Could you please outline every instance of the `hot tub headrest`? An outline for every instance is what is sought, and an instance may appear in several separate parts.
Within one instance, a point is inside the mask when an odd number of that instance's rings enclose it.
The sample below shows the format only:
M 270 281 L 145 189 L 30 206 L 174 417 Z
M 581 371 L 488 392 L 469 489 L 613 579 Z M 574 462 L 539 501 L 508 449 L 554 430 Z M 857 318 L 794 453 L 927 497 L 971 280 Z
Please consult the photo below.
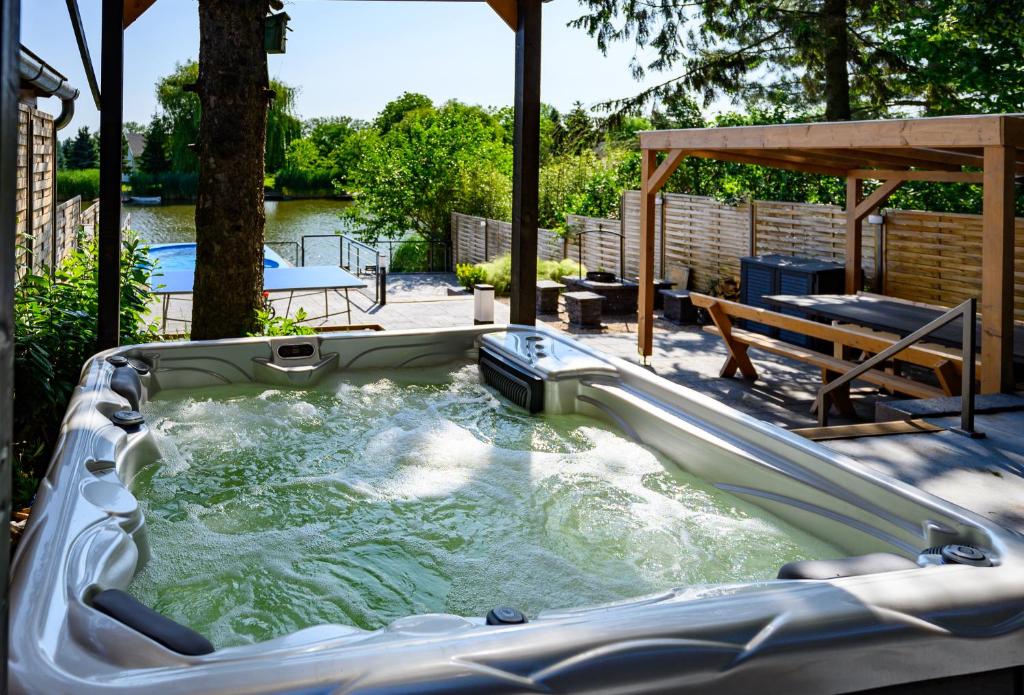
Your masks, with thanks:
M 919 568 L 918 564 L 910 559 L 891 553 L 879 553 L 829 560 L 811 560 L 791 562 L 783 566 L 778 573 L 778 579 L 802 579 L 823 580 Z
M 142 383 L 138 372 L 132 366 L 120 366 L 115 368 L 110 383 L 110 388 L 116 393 L 120 395 L 129 401 L 132 410 L 139 410 L 142 393 Z
M 191 656 L 207 654 L 214 651 L 213 645 L 202 635 L 158 613 L 125 592 L 115 589 L 109 589 L 100 592 L 93 597 L 92 604 L 94 608 L 152 639 L 162 645 L 178 653 Z

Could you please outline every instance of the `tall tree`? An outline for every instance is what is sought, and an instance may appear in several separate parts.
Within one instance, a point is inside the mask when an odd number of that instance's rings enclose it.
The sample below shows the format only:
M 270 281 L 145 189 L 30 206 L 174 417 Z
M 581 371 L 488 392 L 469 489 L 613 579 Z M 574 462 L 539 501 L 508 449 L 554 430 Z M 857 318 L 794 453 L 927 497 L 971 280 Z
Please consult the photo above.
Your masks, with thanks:
M 140 169 L 147 174 L 157 175 L 170 170 L 170 161 L 167 155 L 168 139 L 166 120 L 159 116 L 155 116 L 146 132 L 146 144 L 139 163 Z
M 67 167 L 71 169 L 89 169 L 98 167 L 98 154 L 96 144 L 96 140 L 87 127 L 83 126 L 78 131 L 66 153 Z
M 173 73 L 161 79 L 157 84 L 157 98 L 163 114 L 167 118 L 168 136 L 168 151 L 173 171 L 198 172 L 199 164 L 194 147 L 198 141 L 201 115 L 200 99 L 190 86 L 197 83 L 200 67 L 194 60 L 178 65 Z M 267 120 L 266 165 L 268 171 L 275 171 L 283 165 L 288 146 L 292 140 L 301 136 L 302 123 L 294 114 L 295 89 L 277 80 L 271 80 L 269 84 L 272 94 Z
M 895 88 L 892 73 L 899 74 L 906 66 L 886 39 L 889 29 L 904 18 L 908 7 L 926 0 L 692 0 L 580 0 L 591 11 L 570 23 L 589 32 L 603 52 L 613 43 L 632 40 L 641 48 L 631 67 L 638 80 L 649 72 L 670 74 L 667 80 L 648 88 L 636 96 L 606 104 L 610 109 L 627 110 L 666 96 L 681 85 L 709 102 L 722 95 L 739 100 L 763 100 L 800 108 L 823 106 L 825 120 L 849 120 L 859 108 L 868 111 L 889 100 Z M 654 53 L 645 65 L 640 55 Z
M 212 339 L 243 336 L 256 330 L 256 314 L 262 301 L 265 212 L 263 183 L 268 104 L 271 95 L 264 41 L 265 18 L 270 8 L 270 0 L 199 0 L 200 46 L 198 77 L 195 88 L 202 110 L 198 137 L 199 191 L 196 212 L 197 257 L 195 274 L 192 333 L 193 339 Z

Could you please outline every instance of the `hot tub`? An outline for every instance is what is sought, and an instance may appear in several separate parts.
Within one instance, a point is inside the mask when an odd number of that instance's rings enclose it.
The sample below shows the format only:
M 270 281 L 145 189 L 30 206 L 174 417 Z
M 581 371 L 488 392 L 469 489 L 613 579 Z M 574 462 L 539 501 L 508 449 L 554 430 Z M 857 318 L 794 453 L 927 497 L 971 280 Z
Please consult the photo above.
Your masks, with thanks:
M 87 364 L 65 419 L 61 439 L 11 569 L 10 685 L 13 692 L 487 692 L 765 692 L 845 692 L 1004 668 L 1018 664 L 1023 647 L 1024 545 L 1020 536 L 851 460 L 623 362 L 541 329 L 493 327 L 142 345 L 99 354 Z M 650 581 L 601 575 L 588 554 L 554 547 L 555 561 L 591 572 L 569 582 L 548 572 L 511 606 L 504 599 L 546 559 L 510 548 L 477 565 L 500 578 L 489 582 L 496 598 L 411 600 L 409 615 L 387 604 L 369 622 L 348 619 L 260 634 L 249 642 L 202 634 L 150 610 L 146 586 L 154 569 L 178 562 L 184 570 L 205 543 L 188 535 L 171 550 L 167 524 L 192 512 L 167 512 L 144 482 L 156 470 L 186 493 L 197 483 L 168 470 L 168 445 L 190 446 L 201 438 L 205 413 L 187 423 L 195 433 L 175 430 L 194 403 L 223 403 L 308 393 L 340 378 L 338 418 L 367 405 L 350 385 L 391 381 L 454 363 L 457 374 L 486 382 L 486 396 L 516 409 L 510 417 L 534 439 L 514 457 L 495 458 L 457 479 L 447 471 L 406 470 L 396 479 L 386 460 L 366 454 L 359 481 L 341 481 L 360 493 L 355 510 L 385 487 L 402 499 L 453 500 L 455 532 L 474 519 L 473 509 L 459 509 L 461 489 L 507 495 L 511 507 L 548 485 L 546 468 L 564 460 L 591 465 L 587 455 L 559 457 L 537 424 L 570 422 L 619 454 L 597 456 L 605 470 L 660 464 L 674 481 L 735 512 L 717 524 L 764 515 L 765 537 L 803 540 L 774 543 L 780 568 L 734 562 L 738 573 L 687 573 L 695 558 L 673 548 L 681 527 L 660 523 L 692 503 L 656 473 L 606 512 L 607 495 L 581 495 L 561 512 L 574 516 L 573 534 L 584 542 L 605 532 L 604 514 L 637 507 L 648 524 L 608 557 L 607 575 L 635 571 Z M 273 435 L 296 445 L 296 466 L 308 465 L 311 453 L 288 420 L 295 412 L 258 410 Z M 466 460 L 474 439 L 444 433 L 432 456 Z M 400 577 L 395 552 L 367 560 L 363 568 L 380 583 Z M 217 609 L 219 578 L 200 589 L 183 581 L 180 597 Z M 521 465 L 532 486 L 524 492 L 499 480 L 495 466 Z M 359 543 L 387 537 L 397 512 L 363 528 Z M 211 499 L 206 524 L 227 535 L 226 521 Z M 408 395 L 397 391 L 388 402 L 416 421 Z M 338 510 L 325 505 L 321 531 L 326 542 Z M 557 508 L 545 497 L 523 513 L 552 515 Z M 360 430 L 323 419 L 308 432 Z M 322 555 L 328 558 L 357 543 L 342 535 Z M 294 522 L 284 513 L 260 517 L 271 529 Z M 311 571 L 300 561 L 288 565 L 297 584 Z M 427 577 L 409 583 L 410 596 L 426 590 Z M 309 607 L 308 597 L 290 605 L 284 596 L 281 611 Z M 437 520 L 433 509 L 420 515 L 424 529 Z M 245 464 L 259 476 L 265 469 L 258 458 Z M 664 539 L 632 553 L 657 531 Z M 455 559 L 470 553 L 461 545 L 447 549 Z M 284 552 L 267 547 L 268 564 Z M 246 497 L 252 515 L 265 509 Z M 428 398 L 422 420 L 433 417 Z

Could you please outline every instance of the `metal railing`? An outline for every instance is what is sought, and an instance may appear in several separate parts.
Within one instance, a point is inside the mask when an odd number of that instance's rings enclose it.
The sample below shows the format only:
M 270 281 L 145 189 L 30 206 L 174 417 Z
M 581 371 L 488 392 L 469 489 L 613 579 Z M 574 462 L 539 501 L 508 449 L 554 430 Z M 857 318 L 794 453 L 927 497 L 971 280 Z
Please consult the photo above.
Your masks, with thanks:
M 376 239 L 369 243 L 376 246 L 387 258 L 387 267 L 390 272 L 452 272 L 452 249 L 450 244 L 422 239 Z M 408 268 L 408 259 L 403 259 L 400 269 L 396 270 L 395 259 L 395 250 L 402 247 L 416 247 L 424 249 L 424 267 Z
M 893 357 L 937 330 L 958 319 L 963 319 L 961 407 L 960 426 L 950 430 L 972 437 L 984 436 L 974 430 L 975 406 L 976 353 L 976 299 L 971 298 L 945 313 L 842 375 L 838 378 L 822 386 L 817 395 L 816 402 L 819 426 L 827 426 L 829 406 L 828 395 L 849 383 L 871 369 Z
M 611 230 L 595 229 L 591 229 L 572 233 L 576 237 L 578 249 L 578 260 L 580 271 L 580 276 L 583 276 L 583 253 L 584 243 L 583 236 L 590 234 L 607 234 L 615 236 L 619 238 L 619 277 L 620 281 L 624 281 L 626 276 L 625 267 L 626 254 L 625 253 L 625 235 L 620 232 Z
M 386 304 L 386 269 L 381 265 L 379 250 L 365 243 L 343 234 L 302 235 L 299 252 L 299 264 L 305 267 L 307 258 L 307 241 L 311 239 L 335 239 L 338 243 L 337 266 L 361 278 L 373 278 L 367 284 L 367 296 L 371 297 L 378 305 Z
M 269 241 L 264 243 L 287 260 L 294 265 L 300 265 L 299 258 L 299 243 L 294 241 Z M 290 254 L 282 249 L 290 249 Z

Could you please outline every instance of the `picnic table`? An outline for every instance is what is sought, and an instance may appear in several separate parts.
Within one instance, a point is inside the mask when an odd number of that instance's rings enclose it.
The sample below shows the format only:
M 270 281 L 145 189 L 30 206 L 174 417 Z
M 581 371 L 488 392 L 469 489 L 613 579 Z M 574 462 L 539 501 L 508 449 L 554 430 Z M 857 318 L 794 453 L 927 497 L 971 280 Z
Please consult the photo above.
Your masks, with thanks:
M 944 308 L 868 293 L 850 295 L 825 294 L 821 295 L 773 295 L 763 297 L 769 304 L 780 309 L 800 309 L 806 317 L 853 324 L 905 337 L 945 313 Z M 929 335 L 929 341 L 962 350 L 963 327 L 962 321 L 958 318 Z M 1024 363 L 1024 327 L 1016 326 L 1014 330 L 1014 361 Z M 976 328 L 976 335 L 981 336 L 980 319 Z
M 351 323 L 351 305 L 348 289 L 361 289 L 367 287 L 366 283 L 338 266 L 305 266 L 294 267 L 264 268 L 264 290 L 268 292 L 289 292 L 288 303 L 285 314 L 287 317 L 296 292 L 311 291 L 324 291 L 325 315 L 306 319 L 311 320 L 325 319 L 343 313 L 347 314 L 349 323 Z M 166 271 L 152 277 L 153 293 L 163 297 L 162 318 L 162 328 L 166 329 L 166 325 L 170 300 L 173 295 L 192 294 L 194 284 L 194 270 L 178 270 Z M 330 313 L 328 302 L 328 293 L 332 289 L 345 299 L 347 309 L 343 312 Z

